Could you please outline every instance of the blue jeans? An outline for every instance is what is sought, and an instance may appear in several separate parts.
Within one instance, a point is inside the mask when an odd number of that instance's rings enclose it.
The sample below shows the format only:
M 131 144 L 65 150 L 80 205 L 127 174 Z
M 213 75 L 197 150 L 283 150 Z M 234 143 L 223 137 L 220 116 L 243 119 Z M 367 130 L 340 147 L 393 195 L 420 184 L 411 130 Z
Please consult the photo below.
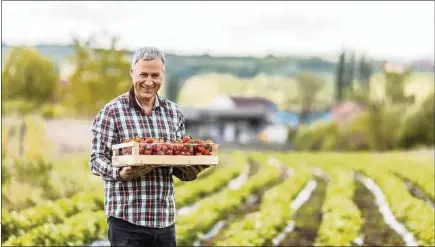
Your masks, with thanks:
M 108 222 L 108 236 L 111 246 L 138 246 L 142 247 L 146 246 L 153 247 L 176 247 L 176 241 L 175 224 L 172 225 L 166 228 L 150 228 L 137 225 L 131 223 L 114 217 L 109 217 Z

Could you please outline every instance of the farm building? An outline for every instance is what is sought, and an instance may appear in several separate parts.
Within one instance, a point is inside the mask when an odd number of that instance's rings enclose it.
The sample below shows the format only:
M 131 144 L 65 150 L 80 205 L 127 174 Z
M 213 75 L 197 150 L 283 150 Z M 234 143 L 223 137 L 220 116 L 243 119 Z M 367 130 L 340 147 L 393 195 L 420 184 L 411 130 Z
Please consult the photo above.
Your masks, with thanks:
M 248 109 L 257 109 L 270 112 L 275 112 L 279 110 L 276 104 L 269 100 L 261 97 L 237 97 L 225 95 L 221 95 L 223 96 L 218 96 L 214 98 L 208 106 L 209 108 L 224 109 L 237 109 L 241 110 Z
M 186 120 L 186 130 L 191 134 L 205 139 L 210 138 L 222 143 L 234 143 L 245 144 L 259 142 L 258 135 L 262 130 L 272 122 L 271 113 L 277 111 L 277 106 L 269 100 L 258 97 L 241 97 L 219 96 L 212 100 L 206 109 L 192 108 L 183 108 Z

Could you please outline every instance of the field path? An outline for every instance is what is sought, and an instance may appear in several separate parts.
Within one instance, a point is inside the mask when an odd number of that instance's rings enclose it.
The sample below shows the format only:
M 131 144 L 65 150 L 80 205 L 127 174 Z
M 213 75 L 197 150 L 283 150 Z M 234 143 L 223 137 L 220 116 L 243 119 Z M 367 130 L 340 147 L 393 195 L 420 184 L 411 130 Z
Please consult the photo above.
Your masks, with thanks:
M 45 137 L 48 142 L 53 144 L 55 148 L 55 152 L 65 153 L 88 152 L 90 147 L 90 142 L 92 137 L 90 127 L 91 129 L 92 120 L 74 120 L 69 119 L 65 120 L 45 120 Z

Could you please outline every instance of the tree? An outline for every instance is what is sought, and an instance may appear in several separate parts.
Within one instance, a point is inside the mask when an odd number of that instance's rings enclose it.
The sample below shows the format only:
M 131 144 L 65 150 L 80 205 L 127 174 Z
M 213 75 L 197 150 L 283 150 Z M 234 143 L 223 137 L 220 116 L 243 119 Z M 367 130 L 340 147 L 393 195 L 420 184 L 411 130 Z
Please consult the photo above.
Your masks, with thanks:
M 345 70 L 345 87 L 349 94 L 350 93 L 353 91 L 353 82 L 355 75 L 354 76 L 355 68 L 355 53 L 353 52 L 349 60 L 351 60 L 346 63 Z
M 302 124 L 306 122 L 307 115 L 311 110 L 312 106 L 314 103 L 317 95 L 323 87 L 325 83 L 325 79 L 311 72 L 306 71 L 300 73 L 296 75 L 297 86 L 299 94 L 299 100 L 301 105 L 300 122 Z
M 47 58 L 43 57 L 36 49 L 27 47 L 17 47 L 10 50 L 6 59 L 2 73 L 2 80 L 3 96 L 5 100 L 23 100 L 37 107 L 44 103 L 52 101 L 58 85 L 58 75 L 56 72 L 54 63 Z
M 423 100 L 411 106 L 404 114 L 404 119 L 402 127 L 399 136 L 399 142 L 401 147 L 408 148 L 418 145 L 424 145 L 433 146 L 435 143 L 435 96 L 433 88 L 426 96 Z
M 109 49 L 91 47 L 92 41 L 92 37 L 86 41 L 81 43 L 75 38 L 74 43 L 75 53 L 72 58 L 75 69 L 74 73 L 69 78 L 69 85 L 63 91 L 65 104 L 74 109 L 78 114 L 93 115 L 107 102 L 120 94 L 126 92 L 131 85 L 129 73 L 130 64 L 125 58 L 126 51 L 115 48 L 117 44 L 117 38 L 113 37 L 111 41 L 111 45 Z
M 345 53 L 341 53 L 339 57 L 339 61 L 337 66 L 336 77 L 336 101 L 337 103 L 343 100 L 343 91 L 345 84 Z
M 383 70 L 385 81 L 385 95 L 387 99 L 390 104 L 404 104 L 413 103 L 414 99 L 412 96 L 406 96 L 405 93 L 406 82 L 411 74 L 411 68 L 404 68 L 401 66 L 396 66 L 386 63 L 383 68 Z
M 361 88 L 365 91 L 369 92 L 370 90 L 370 79 L 372 75 L 373 71 L 372 65 L 370 61 L 366 60 L 365 56 L 362 56 L 360 59 L 358 68 L 359 70 L 358 77 L 360 85 Z

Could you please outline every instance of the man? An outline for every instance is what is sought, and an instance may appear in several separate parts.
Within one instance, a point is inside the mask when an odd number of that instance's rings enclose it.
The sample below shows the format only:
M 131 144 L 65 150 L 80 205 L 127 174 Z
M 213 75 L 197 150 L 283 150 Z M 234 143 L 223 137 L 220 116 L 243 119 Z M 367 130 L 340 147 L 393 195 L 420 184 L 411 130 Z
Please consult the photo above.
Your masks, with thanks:
M 158 92 L 164 80 L 165 70 L 165 56 L 159 49 L 152 47 L 145 47 L 134 53 L 130 73 L 133 83 L 129 92 L 122 94 L 104 105 L 94 120 L 92 126 L 93 137 L 90 164 L 92 174 L 101 176 L 104 181 L 105 191 L 105 209 L 108 220 L 108 238 L 112 246 L 176 246 L 175 225 L 175 201 L 172 174 L 183 181 L 191 181 L 196 179 L 198 173 L 208 166 L 192 166 L 184 168 L 168 167 L 130 167 L 116 168 L 111 165 L 112 145 L 119 143 L 124 139 L 138 136 L 143 137 L 164 138 L 172 140 L 179 139 L 186 135 L 184 117 L 179 107 L 174 103 L 159 96 Z M 106 82 L 109 87 L 111 82 Z

